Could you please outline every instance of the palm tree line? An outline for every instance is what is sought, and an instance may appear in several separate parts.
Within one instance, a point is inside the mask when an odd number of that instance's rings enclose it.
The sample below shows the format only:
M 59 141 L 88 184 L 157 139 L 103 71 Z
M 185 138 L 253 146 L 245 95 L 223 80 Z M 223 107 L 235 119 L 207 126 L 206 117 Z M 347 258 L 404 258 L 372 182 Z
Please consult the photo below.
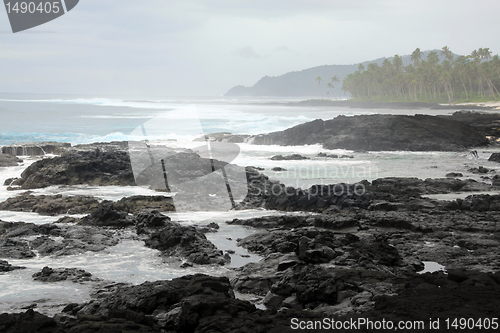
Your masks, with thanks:
M 379 99 L 405 101 L 444 101 L 453 102 L 459 100 L 463 101 L 480 98 L 500 99 L 500 60 L 498 55 L 492 56 L 489 48 L 482 48 L 473 51 L 470 55 L 455 57 L 446 45 L 439 53 L 445 58 L 441 63 L 437 51 L 431 51 L 424 60 L 423 53 L 418 47 L 411 55 L 411 64 L 404 67 L 402 57 L 395 55 L 391 62 L 386 57 L 381 66 L 375 63 L 369 63 L 366 69 L 360 64 L 357 71 L 347 76 L 343 81 L 342 90 L 350 93 L 352 97 L 364 99 Z

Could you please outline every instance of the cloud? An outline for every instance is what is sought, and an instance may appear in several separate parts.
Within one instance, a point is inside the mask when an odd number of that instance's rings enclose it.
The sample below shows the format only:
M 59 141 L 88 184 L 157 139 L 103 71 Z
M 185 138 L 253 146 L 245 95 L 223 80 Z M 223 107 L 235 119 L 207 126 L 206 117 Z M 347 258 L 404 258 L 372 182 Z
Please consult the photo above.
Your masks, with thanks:
M 251 59 L 259 59 L 263 57 L 257 53 L 252 46 L 245 46 L 245 47 L 239 48 L 236 49 L 234 53 L 238 56 L 242 58 Z

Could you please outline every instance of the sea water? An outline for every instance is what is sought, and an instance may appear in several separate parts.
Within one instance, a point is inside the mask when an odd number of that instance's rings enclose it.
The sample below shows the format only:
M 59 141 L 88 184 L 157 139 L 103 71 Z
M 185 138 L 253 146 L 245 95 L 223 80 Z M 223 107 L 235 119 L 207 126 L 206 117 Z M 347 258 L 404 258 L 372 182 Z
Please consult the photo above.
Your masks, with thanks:
M 241 100 L 218 98 L 176 99 L 98 98 L 85 96 L 53 96 L 0 94 L 0 146 L 14 143 L 50 141 L 69 142 L 73 145 L 96 142 L 143 140 L 142 136 L 130 135 L 142 124 L 158 117 L 166 117 L 179 126 L 175 130 L 150 138 L 152 143 L 193 148 L 201 143 L 191 141 L 203 133 L 185 134 L 189 119 L 185 119 L 185 107 L 196 108 L 204 133 L 227 132 L 238 134 L 259 134 L 282 130 L 315 119 L 330 119 L 340 115 L 375 114 L 450 114 L 453 110 L 421 110 L 355 109 L 336 107 L 301 107 L 274 103 L 270 100 Z M 233 250 L 232 261 L 227 267 L 204 266 L 182 269 L 165 261 L 158 251 L 148 248 L 129 231 L 120 231 L 121 243 L 100 252 L 88 252 L 80 255 L 59 257 L 41 257 L 25 260 L 8 260 L 12 265 L 24 266 L 28 269 L 0 274 L 0 312 L 19 311 L 37 302 L 37 311 L 53 315 L 69 302 L 82 302 L 90 298 L 91 285 L 66 282 L 49 283 L 33 282 L 31 275 L 46 266 L 84 269 L 101 279 L 114 282 L 133 283 L 173 278 L 188 274 L 203 273 L 219 276 L 233 274 L 231 269 L 253 261 L 259 261 L 260 257 L 236 246 L 236 239 L 255 233 L 255 229 L 223 223 L 234 218 L 247 218 L 281 213 L 262 210 L 166 213 L 175 221 L 188 225 L 204 225 L 214 221 L 220 225 L 219 232 L 207 234 L 207 238 L 223 251 Z M 298 146 L 258 146 L 241 142 L 239 155 L 231 162 L 240 165 L 264 168 L 265 174 L 290 186 L 307 188 L 315 184 L 349 183 L 385 177 L 443 178 L 449 172 L 460 172 L 467 178 L 481 180 L 479 175 L 469 172 L 470 168 L 481 166 L 500 171 L 500 165 L 487 160 L 494 149 L 479 149 L 477 159 L 467 152 L 356 152 L 345 150 L 325 150 L 320 145 Z M 116 201 L 124 197 L 135 195 L 153 195 L 158 193 L 141 187 L 131 186 L 122 187 L 118 186 L 100 187 L 80 185 L 76 186 L 53 186 L 32 191 L 34 195 L 90 195 L 102 200 Z M 36 213 L 0 211 L 0 219 L 4 221 L 21 221 L 38 224 L 55 222 L 61 216 L 42 216 Z M 21 157 L 24 161 L 20 166 L 0 168 L 0 184 L 9 178 L 18 177 L 24 169 L 41 157 Z M 271 161 L 273 155 L 301 154 L 311 159 L 295 161 Z M 19 194 L 19 191 L 8 191 L 6 186 L 0 186 L 0 201 Z M 319 152 L 352 156 L 352 158 L 317 158 Z M 281 167 L 286 171 L 271 171 L 275 167 Z M 280 100 L 286 102 L 295 100 Z

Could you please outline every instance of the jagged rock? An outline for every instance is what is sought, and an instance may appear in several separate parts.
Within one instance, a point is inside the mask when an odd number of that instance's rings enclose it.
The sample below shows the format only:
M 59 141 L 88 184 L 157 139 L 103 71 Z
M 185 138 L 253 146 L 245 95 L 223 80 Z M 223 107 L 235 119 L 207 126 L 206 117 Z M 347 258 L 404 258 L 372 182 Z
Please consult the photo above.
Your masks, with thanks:
M 105 204 L 100 204 L 98 208 L 91 214 L 84 217 L 77 223 L 81 225 L 100 226 L 100 227 L 104 226 L 118 228 L 123 228 L 129 226 L 135 225 L 135 217 L 129 216 L 127 212 L 121 211 L 116 210 L 112 204 L 104 203 Z
M 475 174 L 485 174 L 491 171 L 491 170 L 486 168 L 482 166 L 477 167 L 479 168 L 471 168 L 467 170 Z
M 36 256 L 34 252 L 30 248 L 28 242 L 9 239 L 7 238 L 0 238 L 0 258 L 21 259 L 27 259 L 32 258 Z
M 58 157 L 44 159 L 37 161 L 28 167 L 20 176 L 23 180 L 22 189 L 28 189 L 41 188 L 53 185 L 68 185 L 87 184 L 101 186 L 117 185 L 122 186 L 135 185 L 134 177 L 132 171 L 129 157 L 127 153 L 123 151 L 111 151 L 102 152 L 90 151 L 69 151 Z
M 33 274 L 32 276 L 34 281 L 49 282 L 55 282 L 68 280 L 76 283 L 80 283 L 92 281 L 99 281 L 99 279 L 93 278 L 91 274 L 81 269 L 73 268 L 58 268 L 54 269 L 46 266 L 39 272 Z
M 66 331 L 62 329 L 54 319 L 41 314 L 30 309 L 24 313 L 12 314 L 5 313 L 0 315 L 0 329 L 5 333 L 35 332 L 40 333 L 65 333 Z
M 192 226 L 183 226 L 178 223 L 171 222 L 169 218 L 157 212 L 153 212 L 149 214 L 147 213 L 141 214 L 138 218 L 138 232 L 146 235 L 145 243 L 148 247 L 162 251 L 162 255 L 185 258 L 189 262 L 197 264 L 215 264 L 224 265 L 226 261 L 223 256 L 223 252 L 217 249 L 215 245 L 208 240 L 204 234 Z M 157 225 L 159 226 L 151 229 L 150 225 Z
M 155 210 L 164 212 L 169 211 L 175 211 L 174 203 L 172 197 L 162 196 L 161 195 L 155 196 L 151 196 L 135 195 L 137 196 L 125 197 L 112 204 L 116 209 L 125 211 L 129 213 L 137 214 L 143 211 L 150 211 Z
M 339 158 L 339 156 L 335 154 L 333 154 L 321 153 L 323 152 L 319 153 L 318 152 L 317 157 L 331 158 L 335 158 L 333 159 Z
M 7 272 L 19 269 L 23 269 L 27 267 L 16 266 L 13 266 L 6 261 L 4 260 L 0 260 L 0 272 Z
M 30 223 L 12 223 L 0 222 L 0 257 L 21 259 L 26 258 L 32 258 L 36 254 L 31 250 L 36 250 L 40 256 L 44 256 L 48 255 L 57 256 L 79 254 L 88 251 L 96 252 L 117 244 L 120 240 L 114 232 L 100 228 L 87 226 L 58 226 L 54 224 L 49 224 L 37 225 Z M 28 236 L 33 239 L 28 241 L 23 238 Z
M 500 164 L 500 153 L 492 153 L 489 158 L 488 161 L 499 162 Z
M 231 312 L 235 317 L 239 313 L 251 313 L 257 310 L 250 303 L 234 299 L 233 291 L 228 279 L 224 277 L 219 278 L 198 274 L 199 275 L 186 276 L 168 281 L 146 282 L 140 285 L 120 287 L 114 292 L 101 298 L 79 306 L 68 309 L 70 313 L 78 315 L 78 317 L 87 316 L 103 317 L 108 320 L 125 317 L 138 323 L 148 323 L 147 316 L 153 319 L 154 326 L 179 332 L 194 332 L 196 328 L 207 325 L 206 321 L 224 317 Z
M 449 172 L 451 173 L 447 173 L 446 176 L 448 178 L 452 178 L 463 177 L 463 174 L 461 173 L 453 172 Z
M 47 142 L 38 142 L 36 143 L 27 143 L 13 144 L 9 146 L 4 146 L 0 147 L 0 154 L 8 154 L 20 156 L 33 156 L 49 154 L 59 154 L 71 147 L 71 143 Z
M 280 167 L 273 167 L 271 170 L 276 172 L 287 171 L 287 169 Z
M 20 159 L 15 156 L 14 155 L 1 153 L 0 156 L 0 167 L 16 166 L 23 162 L 24 161 Z
M 272 160 L 278 160 L 276 161 L 283 160 L 305 160 L 310 158 L 303 156 L 299 154 L 293 154 L 291 155 L 276 155 L 270 158 Z
M 283 131 L 254 136 L 253 144 L 299 145 L 322 144 L 325 149 L 343 149 L 373 151 L 398 150 L 427 151 L 454 151 L 461 150 L 465 147 L 475 147 L 487 145 L 489 141 L 484 135 L 465 123 L 454 120 L 450 117 L 443 117 L 424 115 L 407 116 L 403 115 L 378 115 L 341 116 L 325 121 L 319 119 L 293 127 Z
M 28 191 L 20 195 L 9 198 L 5 201 L 0 203 L 0 210 L 34 212 L 43 215 L 53 216 L 63 214 L 83 214 L 98 208 L 99 201 L 92 197 L 88 196 L 68 196 L 56 195 L 52 196 L 48 195 L 33 195 Z

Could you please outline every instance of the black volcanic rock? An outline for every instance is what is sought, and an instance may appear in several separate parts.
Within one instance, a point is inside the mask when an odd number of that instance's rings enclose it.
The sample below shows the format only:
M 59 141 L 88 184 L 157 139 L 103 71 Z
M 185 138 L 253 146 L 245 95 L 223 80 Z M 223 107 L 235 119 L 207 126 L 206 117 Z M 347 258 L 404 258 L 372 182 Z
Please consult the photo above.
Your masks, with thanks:
M 27 259 L 32 258 L 36 256 L 34 252 L 30 248 L 28 242 L 19 240 L 15 240 L 6 238 L 0 238 L 0 258 L 21 259 Z
M 302 145 L 311 144 L 322 144 L 325 149 L 342 149 L 376 151 L 385 150 L 438 151 L 455 151 L 470 147 L 474 147 L 487 145 L 489 141 L 484 135 L 468 125 L 450 118 L 424 115 L 407 116 L 403 115 L 362 115 L 350 117 L 341 116 L 325 121 L 320 119 L 293 127 L 283 131 L 255 136 L 254 144 Z
M 91 274 L 81 269 L 73 268 L 56 268 L 54 269 L 46 266 L 40 271 L 32 275 L 33 280 L 37 281 L 46 282 L 71 281 L 76 283 L 80 283 L 92 281 L 99 281 L 99 279 L 93 278 Z
M 0 167 L 17 166 L 18 164 L 23 162 L 22 160 L 18 158 L 14 155 L 8 154 L 2 154 L 4 153 L 0 154 Z
M 10 264 L 6 261 L 4 260 L 0 260 L 0 272 L 7 272 L 19 269 L 23 269 L 27 267 L 14 266 Z
M 491 161 L 500 163 L 500 153 L 494 153 L 489 157 L 488 161 Z
M 73 151 L 65 153 L 61 156 L 48 159 L 43 159 L 32 164 L 20 175 L 24 181 L 22 185 L 23 189 L 41 188 L 53 185 L 70 185 L 85 184 L 101 186 L 117 185 L 122 186 L 135 185 L 134 177 L 133 175 L 129 157 L 127 151 L 111 150 L 109 151 Z
M 103 203 L 92 213 L 82 218 L 77 224 L 83 225 L 96 226 L 102 227 L 102 226 L 118 228 L 122 228 L 134 225 L 136 220 L 126 212 L 115 209 L 113 205 L 109 203 Z
M 112 204 L 116 209 L 126 211 L 129 213 L 137 214 L 143 211 L 150 211 L 155 210 L 164 212 L 169 211 L 175 211 L 174 203 L 172 197 L 169 197 L 160 195 L 156 196 L 152 196 L 136 195 L 137 196 L 125 197 Z
M 0 154 L 22 155 L 33 156 L 49 154 L 59 154 L 72 146 L 70 143 L 48 142 L 37 142 L 35 143 L 27 143 L 13 144 L 9 146 L 2 146 L 0 149 L 1 150 Z
M 83 225 L 88 225 L 100 227 L 106 227 L 123 228 L 128 227 L 135 224 L 135 219 L 126 212 L 115 209 L 113 205 L 107 202 L 99 205 L 99 207 L 91 214 L 81 218 L 78 224 Z
M 46 215 L 53 216 L 63 214 L 82 214 L 87 213 L 97 208 L 99 204 L 99 201 L 93 197 L 87 196 L 68 196 L 56 195 L 52 196 L 48 195 L 39 195 L 35 196 L 28 192 L 25 192 L 20 195 L 9 198 L 5 201 L 0 203 L 0 210 L 16 211 L 31 212 L 35 212 L 41 215 Z
M 145 246 L 162 251 L 164 256 L 185 258 L 189 262 L 197 264 L 215 264 L 224 265 L 226 261 L 223 256 L 223 252 L 217 249 L 215 245 L 209 241 L 203 233 L 192 226 L 183 226 L 178 223 L 170 221 L 170 218 L 155 211 L 148 213 L 143 213 L 138 216 L 137 232 L 146 236 Z
M 82 253 L 88 251 L 96 252 L 117 244 L 120 240 L 115 232 L 98 227 L 75 225 L 60 226 L 53 224 L 47 224 L 37 225 L 32 223 L 14 222 L 0 222 L 0 257 L 22 259 L 31 258 L 35 257 L 34 250 L 41 256 L 45 256 L 49 255 L 54 256 L 73 255 Z M 27 237 L 32 238 L 29 241 L 25 239 Z
M 53 216 L 63 214 L 81 214 L 92 213 L 103 205 L 113 205 L 114 209 L 128 212 L 134 214 L 144 211 L 158 210 L 161 211 L 175 211 L 172 198 L 160 195 L 156 196 L 150 196 L 138 195 L 129 197 L 125 197 L 116 202 L 106 201 L 99 202 L 95 197 L 77 195 L 73 196 L 53 195 L 34 195 L 27 191 L 19 195 L 10 198 L 0 203 L 0 210 L 14 211 L 33 212 L 43 215 Z
M 0 328 L 3 333 L 18 333 L 23 332 L 30 333 L 34 332 L 41 333 L 65 333 L 66 331 L 60 327 L 54 319 L 34 311 L 31 309 L 24 313 L 14 314 L 10 314 L 6 313 L 0 314 Z
M 310 158 L 303 156 L 299 154 L 293 154 L 291 155 L 276 155 L 270 158 L 272 160 L 278 160 L 276 161 L 285 160 L 305 160 Z

